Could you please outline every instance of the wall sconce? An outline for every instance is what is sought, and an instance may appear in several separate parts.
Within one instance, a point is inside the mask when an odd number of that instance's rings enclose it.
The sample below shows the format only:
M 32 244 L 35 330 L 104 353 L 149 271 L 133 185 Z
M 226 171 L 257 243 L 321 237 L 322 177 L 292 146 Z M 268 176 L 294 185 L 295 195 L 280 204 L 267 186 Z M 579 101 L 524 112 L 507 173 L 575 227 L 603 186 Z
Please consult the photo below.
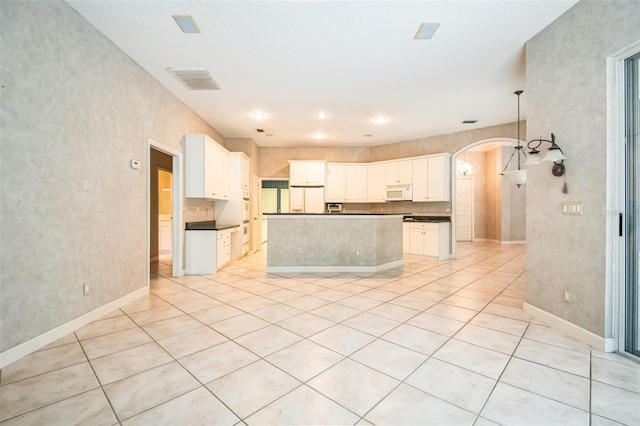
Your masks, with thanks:
M 542 138 L 532 140 L 528 142 L 527 147 L 530 151 L 527 159 L 524 165 L 533 165 L 542 162 L 553 162 L 554 164 L 552 168 L 552 174 L 557 177 L 565 175 L 565 167 L 563 163 L 566 157 L 560 147 L 555 142 L 555 135 L 551 132 L 551 140 L 542 139 Z M 542 144 L 544 142 L 551 144 L 546 155 L 542 157 L 538 149 Z

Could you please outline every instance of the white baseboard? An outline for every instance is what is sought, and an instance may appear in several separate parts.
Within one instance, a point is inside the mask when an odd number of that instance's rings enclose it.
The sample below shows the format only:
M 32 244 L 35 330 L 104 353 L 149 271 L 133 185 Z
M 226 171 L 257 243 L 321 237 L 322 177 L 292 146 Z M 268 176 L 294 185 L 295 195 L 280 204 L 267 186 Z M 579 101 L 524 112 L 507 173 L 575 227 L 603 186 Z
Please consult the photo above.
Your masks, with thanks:
M 372 266 L 267 266 L 266 271 L 268 273 L 313 273 L 320 272 L 324 273 L 331 272 L 355 272 L 359 273 L 378 272 L 404 265 L 404 260 L 399 260 L 397 261 L 389 262 L 384 264 Z
M 66 323 L 0 354 L 0 369 L 30 354 L 59 339 L 104 316 L 146 294 L 149 293 L 149 287 L 146 286 L 121 298 L 100 307 L 80 317 Z
M 611 338 L 605 338 L 597 335 L 555 315 L 529 304 L 525 303 L 523 306 L 523 311 L 539 319 L 553 327 L 563 332 L 569 336 L 581 341 L 602 352 L 612 352 L 616 350 L 615 340 Z
M 493 239 L 479 238 L 475 238 L 471 241 L 474 242 L 492 242 L 505 245 L 514 244 L 526 244 L 526 240 L 518 241 L 505 241 Z
M 500 241 L 501 244 L 505 245 L 509 245 L 526 244 L 526 241 Z

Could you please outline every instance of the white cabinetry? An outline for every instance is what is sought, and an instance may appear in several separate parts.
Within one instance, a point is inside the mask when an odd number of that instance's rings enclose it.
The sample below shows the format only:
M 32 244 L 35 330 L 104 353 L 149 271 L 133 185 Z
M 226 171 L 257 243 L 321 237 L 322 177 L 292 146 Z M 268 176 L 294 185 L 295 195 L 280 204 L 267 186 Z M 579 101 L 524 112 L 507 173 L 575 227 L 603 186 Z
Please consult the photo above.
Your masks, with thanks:
M 171 253 L 172 247 L 172 220 L 159 220 L 159 253 Z
M 231 260 L 231 237 L 232 229 L 217 231 L 217 239 L 216 270 L 218 270 L 225 265 Z
M 446 154 L 421 158 L 413 160 L 413 202 L 430 201 L 450 201 L 450 155 Z
M 367 202 L 367 166 L 358 164 L 343 164 L 327 163 L 325 202 Z
M 302 161 L 293 160 L 289 161 L 290 167 L 290 175 L 289 186 L 325 186 L 325 169 L 326 163 L 323 161 Z
M 386 166 L 385 163 L 378 163 L 376 164 L 369 164 L 367 167 L 368 175 L 367 180 L 368 186 L 368 202 L 384 202 L 386 195 L 385 170 Z
M 411 184 L 413 179 L 412 172 L 412 160 L 403 160 L 401 161 L 397 161 L 385 163 L 385 181 L 386 185 L 407 184 Z
M 248 185 L 245 190 L 245 176 L 251 172 L 247 169 L 250 165 L 249 159 L 244 153 L 238 152 L 233 152 L 229 154 L 229 167 L 228 171 L 229 191 L 228 201 L 221 203 L 217 203 L 215 210 L 215 218 L 218 224 L 227 225 L 238 225 L 243 228 L 248 226 L 248 217 L 249 201 L 244 199 L 250 195 Z M 248 251 L 248 241 L 245 243 L 242 237 L 233 239 L 231 253 L 233 260 L 241 257 L 243 253 Z M 243 233 L 248 229 L 242 229 Z M 241 247 L 246 243 L 247 247 Z M 245 208 L 247 212 L 245 215 Z
M 409 223 L 409 253 L 413 254 L 431 256 L 436 256 L 441 260 L 448 259 L 449 231 L 450 222 L 444 222 L 440 223 Z
M 227 200 L 229 195 L 228 170 L 228 151 L 208 136 L 203 134 L 184 135 L 185 155 L 185 196 L 191 198 L 204 198 L 216 200 Z
M 242 188 L 243 194 L 248 197 L 250 190 L 250 178 L 251 174 L 250 169 L 250 160 L 248 156 L 242 153 Z

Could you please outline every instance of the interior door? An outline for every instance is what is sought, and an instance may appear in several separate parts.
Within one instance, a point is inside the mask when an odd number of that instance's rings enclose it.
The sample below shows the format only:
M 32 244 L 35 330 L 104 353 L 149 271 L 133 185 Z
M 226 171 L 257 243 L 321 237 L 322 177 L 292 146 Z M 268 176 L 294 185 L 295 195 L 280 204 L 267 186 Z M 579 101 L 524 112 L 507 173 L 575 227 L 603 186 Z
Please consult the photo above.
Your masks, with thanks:
M 458 177 L 456 181 L 456 241 L 473 241 L 473 177 Z

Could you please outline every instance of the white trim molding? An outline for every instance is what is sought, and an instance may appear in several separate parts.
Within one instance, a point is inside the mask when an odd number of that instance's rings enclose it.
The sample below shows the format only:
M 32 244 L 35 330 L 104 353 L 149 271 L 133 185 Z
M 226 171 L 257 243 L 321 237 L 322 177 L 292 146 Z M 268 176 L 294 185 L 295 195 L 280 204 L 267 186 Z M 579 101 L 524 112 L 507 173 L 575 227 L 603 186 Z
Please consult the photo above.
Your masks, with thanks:
M 614 339 L 601 337 L 568 321 L 554 315 L 530 304 L 526 303 L 522 306 L 524 312 L 537 318 L 573 338 L 583 342 L 600 351 L 605 352 L 614 352 L 617 348 Z
M 0 368 L 4 368 L 10 364 L 83 327 L 91 322 L 95 321 L 129 303 L 149 293 L 149 287 L 145 286 L 125 296 L 98 308 L 84 315 L 66 323 L 0 354 Z

